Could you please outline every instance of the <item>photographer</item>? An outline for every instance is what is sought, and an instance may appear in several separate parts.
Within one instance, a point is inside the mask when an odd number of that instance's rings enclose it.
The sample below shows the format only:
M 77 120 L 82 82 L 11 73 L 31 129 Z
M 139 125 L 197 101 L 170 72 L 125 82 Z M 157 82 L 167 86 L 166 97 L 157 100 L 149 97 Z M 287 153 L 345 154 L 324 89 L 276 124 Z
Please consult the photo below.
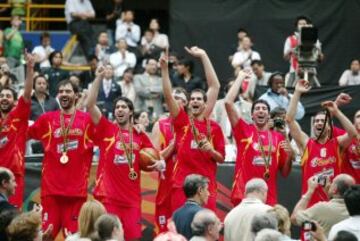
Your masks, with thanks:
M 323 228 L 326 236 L 327 236 L 332 226 L 337 223 L 349 217 L 349 214 L 347 210 L 345 205 L 343 196 L 346 190 L 356 182 L 350 175 L 344 174 L 340 174 L 334 178 L 333 182 L 330 183 L 330 179 L 327 177 L 319 175 L 314 175 L 308 179 L 308 189 L 306 193 L 302 196 L 296 205 L 293 212 L 291 216 L 291 220 L 294 225 L 302 225 L 306 221 L 310 220 L 314 220 L 318 222 Z M 306 208 L 311 198 L 315 191 L 318 186 L 322 187 L 326 190 L 327 194 L 331 199 L 329 201 L 319 202 L 309 208 Z

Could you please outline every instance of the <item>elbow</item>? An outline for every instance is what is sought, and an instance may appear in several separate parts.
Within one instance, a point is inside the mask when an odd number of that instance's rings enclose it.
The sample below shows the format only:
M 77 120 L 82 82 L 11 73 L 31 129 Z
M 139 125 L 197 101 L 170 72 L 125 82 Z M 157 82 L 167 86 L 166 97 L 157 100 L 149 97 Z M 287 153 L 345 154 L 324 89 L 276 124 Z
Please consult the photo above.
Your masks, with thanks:
M 293 225 L 298 225 L 296 218 L 295 210 L 291 215 L 290 220 Z

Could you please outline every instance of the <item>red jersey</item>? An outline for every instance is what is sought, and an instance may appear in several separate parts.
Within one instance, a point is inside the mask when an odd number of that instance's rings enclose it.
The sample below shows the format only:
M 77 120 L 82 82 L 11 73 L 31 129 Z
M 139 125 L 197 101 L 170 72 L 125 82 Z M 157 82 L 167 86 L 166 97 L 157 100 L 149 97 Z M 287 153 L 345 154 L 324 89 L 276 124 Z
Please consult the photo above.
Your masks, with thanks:
M 349 147 L 346 149 L 345 156 L 345 160 L 343 161 L 342 168 L 342 172 L 346 173 L 350 175 L 355 179 L 356 183 L 356 184 L 360 184 L 360 142 L 355 138 L 353 138 L 351 143 Z
M 65 165 L 60 162 L 64 145 L 64 138 L 61 132 L 60 115 L 60 110 L 49 112 L 43 114 L 39 118 L 29 129 L 29 137 L 41 141 L 44 148 L 44 157 L 42 163 L 42 173 L 41 196 L 52 195 L 57 195 L 75 197 L 83 197 L 87 196 L 88 179 L 93 153 L 93 144 L 91 140 L 93 136 L 94 127 L 89 114 L 80 111 L 76 111 L 74 120 L 68 132 L 67 145 L 67 151 L 68 161 Z M 70 114 L 64 114 L 64 125 L 68 126 L 71 118 Z
M 175 153 L 165 160 L 166 162 L 166 169 L 164 174 L 164 178 L 159 178 L 159 185 L 157 194 L 156 201 L 158 204 L 163 202 L 163 201 L 170 193 L 172 187 L 171 178 L 173 174 L 173 170 L 175 163 L 176 157 Z M 159 120 L 160 138 L 160 150 L 163 150 L 168 146 L 170 142 L 174 137 L 174 135 L 173 118 L 169 117 L 162 119 Z
M 0 119 L 0 166 L 8 168 L 15 174 L 23 176 L 24 174 L 24 161 L 26 141 L 26 133 L 28 126 L 28 121 L 30 113 L 31 106 L 31 102 L 26 102 L 23 97 L 20 97 L 16 106 L 11 110 L 6 119 Z
M 308 179 L 313 176 L 316 175 L 324 177 L 329 177 L 331 181 L 335 176 L 339 174 L 339 170 L 342 162 L 340 152 L 340 147 L 336 137 L 329 140 L 324 144 L 321 144 L 314 140 L 315 139 L 310 138 L 307 144 L 301 159 L 302 173 L 302 194 L 305 194 L 308 188 L 307 185 Z M 317 187 L 309 202 L 308 207 L 309 207 L 320 201 L 328 201 L 328 197 L 326 193 L 322 187 Z
M 94 143 L 99 146 L 100 152 L 100 162 L 103 162 L 102 183 L 105 194 L 105 199 L 108 201 L 115 201 L 123 206 L 140 207 L 141 199 L 140 180 L 141 176 L 139 162 L 139 151 L 144 148 L 150 147 L 153 148 L 151 141 L 145 133 L 139 133 L 133 128 L 133 154 L 134 164 L 133 162 L 134 169 L 137 174 L 138 178 L 134 180 L 129 179 L 129 168 L 127 159 L 120 139 L 119 130 L 122 133 L 126 147 L 130 149 L 129 141 L 130 137 L 128 130 L 121 130 L 118 125 L 111 122 L 103 116 L 100 121 L 95 132 Z
M 269 158 L 269 171 L 270 175 L 268 180 L 265 180 L 268 186 L 267 204 L 274 205 L 277 203 L 277 171 L 283 167 L 289 155 L 280 147 L 279 143 L 285 139 L 279 132 L 269 130 L 267 131 L 258 131 L 255 125 L 246 123 L 244 120 L 240 119 L 233 129 L 234 136 L 237 146 L 237 157 L 235 167 L 234 181 L 231 200 L 235 206 L 243 199 L 245 191 L 245 186 L 248 181 L 253 178 L 264 178 L 264 174 L 266 170 L 264 157 L 265 155 L 265 159 Z M 259 143 L 259 138 L 261 138 L 261 143 L 263 147 L 264 154 L 262 153 L 260 144 Z M 271 149 L 271 154 L 269 155 L 270 147 Z M 271 146 L 269 141 L 271 137 Z
M 210 182 L 209 187 L 210 192 L 216 191 L 216 178 L 217 164 L 215 160 L 213 160 L 210 154 L 199 149 L 194 137 L 189 117 L 183 109 L 181 109 L 178 115 L 174 120 L 174 129 L 176 137 L 176 148 L 177 152 L 176 163 L 174 168 L 173 181 L 174 187 L 182 188 L 186 176 L 190 174 L 199 174 L 208 178 Z M 201 121 L 194 119 L 193 122 L 200 135 L 209 139 L 215 150 L 220 153 L 224 157 L 225 155 L 225 141 L 223 133 L 220 127 L 216 122 L 211 120 Z

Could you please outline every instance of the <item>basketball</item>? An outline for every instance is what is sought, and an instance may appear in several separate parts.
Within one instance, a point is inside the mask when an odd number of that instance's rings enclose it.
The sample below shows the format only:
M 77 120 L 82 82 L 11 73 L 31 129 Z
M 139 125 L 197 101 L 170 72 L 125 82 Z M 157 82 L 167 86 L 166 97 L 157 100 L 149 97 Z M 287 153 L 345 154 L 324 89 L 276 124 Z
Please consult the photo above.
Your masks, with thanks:
M 147 167 L 152 165 L 158 160 L 160 160 L 160 156 L 158 151 L 156 149 L 152 148 L 144 148 L 140 150 L 140 169 L 144 171 L 149 172 L 153 171 L 153 169 Z

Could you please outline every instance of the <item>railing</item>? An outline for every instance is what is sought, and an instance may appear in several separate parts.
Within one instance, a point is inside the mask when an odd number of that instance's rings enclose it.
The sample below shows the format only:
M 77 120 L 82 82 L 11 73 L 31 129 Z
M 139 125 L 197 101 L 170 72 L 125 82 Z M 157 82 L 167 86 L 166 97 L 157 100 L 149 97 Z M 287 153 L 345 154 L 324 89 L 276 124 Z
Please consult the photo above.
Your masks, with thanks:
M 65 18 L 63 17 L 39 17 L 34 14 L 32 14 L 32 10 L 38 9 L 37 10 L 43 9 L 41 10 L 56 9 L 63 9 L 65 8 L 64 4 L 36 4 L 28 3 L 30 4 L 26 4 L 26 15 L 25 19 L 26 25 L 26 31 L 30 31 L 34 30 L 33 28 L 33 24 L 37 22 L 48 22 L 46 23 L 53 22 L 65 22 Z M 10 21 L 12 17 L 8 16 L 10 17 L 0 17 L 0 21 Z M 0 4 L 0 8 L 11 8 L 11 4 Z

